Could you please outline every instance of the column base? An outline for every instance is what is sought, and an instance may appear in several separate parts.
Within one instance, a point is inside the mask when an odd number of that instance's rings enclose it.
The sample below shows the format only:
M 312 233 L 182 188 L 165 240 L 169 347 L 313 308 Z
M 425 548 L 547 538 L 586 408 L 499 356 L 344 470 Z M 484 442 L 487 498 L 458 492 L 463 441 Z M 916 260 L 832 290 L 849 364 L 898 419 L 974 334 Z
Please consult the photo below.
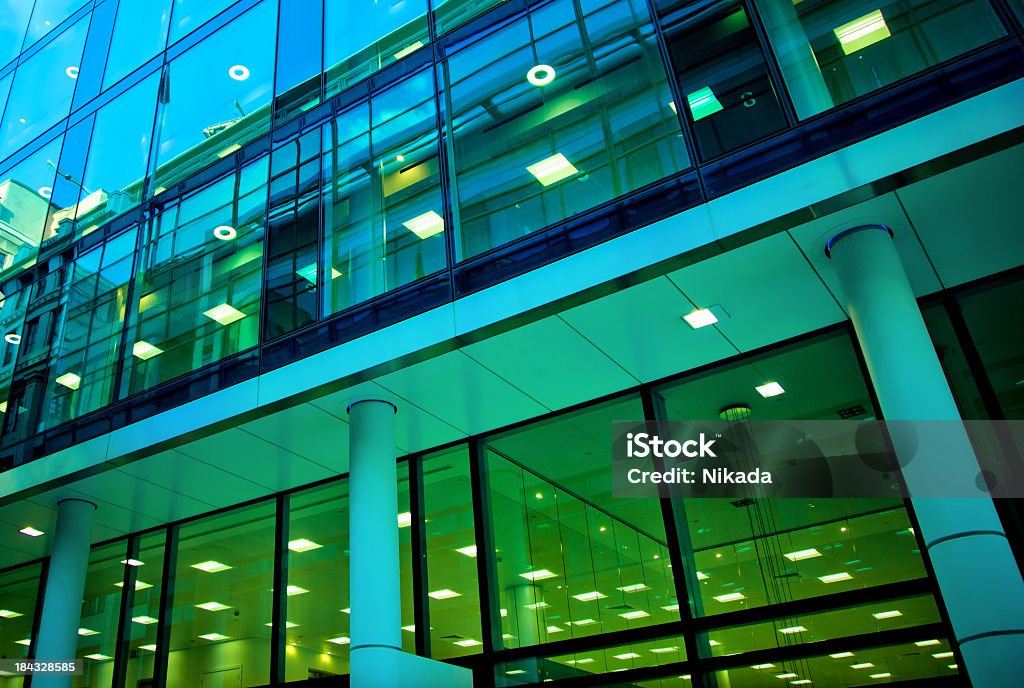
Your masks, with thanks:
M 420 688 L 473 688 L 472 670 L 415 655 L 392 648 L 384 647 L 365 647 L 352 650 L 350 657 L 351 688 L 406 688 L 411 685 Z

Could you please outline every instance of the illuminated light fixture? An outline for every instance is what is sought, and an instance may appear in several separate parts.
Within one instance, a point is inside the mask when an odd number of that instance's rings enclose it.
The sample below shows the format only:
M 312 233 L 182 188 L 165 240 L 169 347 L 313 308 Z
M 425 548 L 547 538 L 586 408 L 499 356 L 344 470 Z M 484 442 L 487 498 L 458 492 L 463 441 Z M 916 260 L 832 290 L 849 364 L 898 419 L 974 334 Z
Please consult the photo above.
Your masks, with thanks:
M 79 75 L 80 71 L 80 67 L 73 65 L 69 65 L 64 71 L 67 76 L 72 79 L 77 79 Z
M 25 527 L 18 531 L 25 535 L 32 537 L 38 537 L 44 534 L 44 531 L 42 531 L 30 526 Z
M 620 591 L 628 593 L 637 592 L 649 589 L 647 585 L 643 583 L 637 583 L 635 584 L 619 587 L 615 588 Z
M 338 637 L 330 639 L 327 639 L 327 642 L 334 644 L 341 645 L 345 645 L 350 643 L 350 638 L 342 636 L 343 637 Z
M 674 101 L 669 101 L 667 106 L 671 109 L 674 114 L 678 114 L 678 113 L 676 105 Z
M 679 604 L 675 603 L 670 605 L 663 606 L 660 608 L 666 611 L 674 612 L 679 610 Z
M 542 601 L 535 603 L 523 605 L 528 609 L 535 610 L 543 608 L 550 606 L 547 602 Z
M 953 657 L 954 653 L 950 651 L 935 653 L 932 656 L 937 659 L 943 659 Z
M 231 79 L 238 81 L 243 81 L 248 79 L 250 75 L 250 71 L 246 66 L 238 64 L 239 65 L 234 65 L 228 69 L 228 74 Z
M 579 170 L 569 162 L 567 158 L 561 153 L 557 153 L 527 167 L 527 171 L 532 175 L 545 187 L 577 174 Z
M 471 647 L 478 646 L 482 644 L 480 641 L 473 639 L 465 639 L 463 640 L 455 641 L 454 645 L 455 644 L 461 647 Z
M 789 560 L 794 562 L 822 556 L 822 555 L 817 549 L 811 548 L 783 554 L 783 556 Z
M 404 222 L 403 225 L 421 239 L 426 239 L 443 232 L 444 228 L 443 218 L 432 210 Z
M 309 590 L 296 585 L 288 585 L 286 589 L 287 596 L 294 596 L 308 593 Z
M 211 641 L 227 640 L 229 636 L 214 632 L 214 633 L 203 634 L 198 636 L 199 638 Z
M 163 353 L 163 350 L 143 340 L 139 340 L 133 344 L 133 355 L 143 360 L 147 360 Z
M 565 630 L 558 626 L 554 625 L 550 625 L 545 628 L 548 633 L 555 633 L 562 632 Z
M 791 681 L 791 685 L 803 685 L 810 684 L 813 682 L 809 679 L 801 679 L 797 680 Z
M 717 323 L 718 319 L 711 310 L 705 308 L 696 310 L 682 317 L 692 329 L 699 329 Z
M 648 617 L 650 615 L 647 611 L 641 610 L 631 610 L 633 611 L 625 612 L 618 615 L 625 619 L 630 620 Z
M 148 645 L 143 645 L 139 646 L 139 649 L 154 652 L 156 651 L 156 644 L 146 644 Z
M 144 590 L 153 587 L 152 584 L 139 580 L 136 580 L 134 588 L 137 591 Z M 124 584 L 123 582 L 118 582 L 114 584 L 116 587 L 123 588 Z
M 416 41 L 416 42 L 404 48 L 398 52 L 393 55 L 395 59 L 399 60 L 414 52 L 420 48 L 421 48 L 425 45 L 420 41 Z
M 351 614 L 351 608 L 346 608 L 339 611 L 343 612 L 341 613 Z
M 4 401 L 0 402 L 0 413 L 6 413 L 7 411 L 8 405 L 8 401 Z
M 439 600 L 448 599 L 461 596 L 461 594 L 449 589 L 443 589 L 427 593 L 431 598 Z
M 31 642 L 28 638 L 16 641 L 15 640 L 15 644 L 17 644 L 25 646 L 29 646 Z
M 78 635 L 87 637 L 100 634 L 99 632 L 88 628 L 78 628 Z
M 854 577 L 847 572 L 839 572 L 841 573 L 830 574 L 817 577 L 821 582 L 827 584 L 850 580 Z
M 575 620 L 577 621 L 568 622 L 570 625 L 581 626 L 591 625 L 597 622 L 594 619 L 586 618 L 585 619 Z
M 397 519 L 398 527 L 402 528 L 411 526 L 412 517 L 410 512 L 405 512 L 398 514 Z
M 225 303 L 214 307 L 204 312 L 203 314 L 222 325 L 228 325 L 237 321 L 245 317 L 244 313 Z
M 237 231 L 233 226 L 222 225 L 215 228 L 213 232 L 214 237 L 223 241 L 229 241 L 237 238 Z
M 230 145 L 217 153 L 217 158 L 224 158 L 230 155 L 236 151 L 241 149 L 241 145 L 236 143 Z
M 143 566 L 145 562 L 135 559 L 128 558 L 130 559 L 122 560 L 120 563 L 124 565 L 135 567 Z
M 593 662 L 595 660 L 592 658 L 581 658 L 577 659 L 567 660 L 567 664 L 577 665 L 582 664 L 588 664 Z
M 938 645 L 942 643 L 936 639 L 931 640 L 918 641 L 913 644 L 919 647 L 924 647 Z
M 525 573 L 519 575 L 524 578 L 532 581 L 543 580 L 556 577 L 558 575 L 546 569 L 537 570 Z
M 21 340 L 21 335 L 16 333 L 8 333 L 4 338 L 6 342 L 11 344 L 16 345 L 20 344 Z
M 854 653 L 847 651 L 836 653 L 828 655 L 834 659 L 841 659 L 848 658 L 854 656 Z
M 709 579 L 708 575 L 702 572 L 698 571 L 696 574 L 697 581 L 701 581 Z
M 22 616 L 22 614 L 11 610 L 4 609 L 0 609 L 0 618 L 9 618 L 7 619 L 16 618 Z
M 674 652 L 678 652 L 679 648 L 678 646 L 673 646 L 669 647 L 655 648 L 650 649 L 650 652 L 656 654 L 665 654 Z
M 312 263 L 307 266 L 296 271 L 296 274 L 305 279 L 315 286 L 317 282 L 317 271 L 318 267 L 317 263 Z
M 154 190 L 153 195 L 155 196 L 160 194 L 166 191 L 166 187 L 160 186 L 155 189 Z
M 43 186 L 38 189 L 38 194 L 44 198 L 50 199 L 52 196 L 52 191 L 53 191 L 52 187 L 47 186 Z
M 777 677 L 775 678 L 784 679 L 797 678 L 798 675 L 796 673 L 789 672 L 775 675 Z
M 592 601 L 606 598 L 606 595 L 598 591 L 589 592 L 573 595 L 574 598 L 580 601 Z
M 198 608 L 208 611 L 214 612 L 226 610 L 231 608 L 230 606 L 215 601 L 212 601 L 194 605 Z
M 499 609 L 500 617 L 503 617 L 501 618 L 507 617 L 508 613 L 508 610 L 504 608 Z
M 764 398 L 771 398 L 785 393 L 784 388 L 777 382 L 774 381 L 755 387 L 755 390 Z
M 806 627 L 800 625 L 789 627 L 778 629 L 779 633 L 788 635 L 807 631 Z
M 405 156 L 401 154 L 398 154 L 396 157 L 396 161 L 399 162 L 404 162 L 405 160 Z
M 864 662 L 863 663 L 853 664 L 851 666 L 852 669 L 864 669 L 871 668 L 875 666 L 872 662 Z
M 883 16 L 880 10 L 876 10 L 855 20 L 834 29 L 834 33 L 839 42 L 844 54 L 849 55 L 891 36 Z
M 541 87 L 545 86 L 553 82 L 556 76 L 556 72 L 554 68 L 549 65 L 543 64 L 538 64 L 531 68 L 527 73 L 527 81 L 534 86 Z
M 756 670 L 765 670 L 775 668 L 776 665 L 769 663 L 759 664 L 751 666 L 751 669 Z
M 72 390 L 76 390 L 79 389 L 81 382 L 80 376 L 72 372 L 68 372 L 56 378 L 55 382 Z
M 231 569 L 232 567 L 228 565 L 212 560 L 194 564 L 190 567 L 209 573 L 216 573 Z
M 898 617 L 902 616 L 902 612 L 898 610 L 887 611 L 874 613 L 871 615 L 875 618 L 881 620 Z
M 457 548 L 455 551 L 468 557 L 475 558 L 477 555 L 477 545 L 471 545 L 461 548 Z
M 527 672 L 523 669 L 513 669 L 505 672 L 507 676 L 508 675 L 518 675 L 526 673 Z
M 959 666 L 955 663 L 947 665 L 947 669 L 956 670 L 958 667 Z
M 102 661 L 111 660 L 113 657 L 100 653 L 89 654 L 84 656 L 85 658 L 97 661 Z
M 132 617 L 132 622 L 137 623 L 144 625 L 148 625 L 153 624 L 158 622 L 158 619 L 150 616 L 142 615 L 143 616 Z
M 892 677 L 890 672 L 881 672 L 883 673 L 870 674 L 870 678 L 875 679 L 879 679 L 888 678 Z
M 687 95 L 688 106 L 695 122 L 723 110 L 723 107 L 710 87 L 704 87 Z
M 714 596 L 714 599 L 722 603 L 726 603 L 745 599 L 745 595 L 740 592 L 734 592 L 716 596 Z
M 642 656 L 637 653 L 633 652 L 621 653 L 623 654 L 614 655 L 615 659 L 623 660 L 634 659 L 638 658 Z
M 322 545 L 313 541 L 304 538 L 300 538 L 295 540 L 289 541 L 288 545 L 288 549 L 295 552 L 304 552 L 317 549 L 322 547 Z
M 401 627 L 404 632 L 405 631 L 412 633 L 415 633 L 415 625 L 409 625 Z
M 298 624 L 291 622 L 286 621 L 285 626 L 286 629 L 289 629 L 294 628 L 298 626 Z M 270 623 L 263 624 L 267 627 L 271 627 L 272 628 L 273 626 L 272 622 L 268 622 Z

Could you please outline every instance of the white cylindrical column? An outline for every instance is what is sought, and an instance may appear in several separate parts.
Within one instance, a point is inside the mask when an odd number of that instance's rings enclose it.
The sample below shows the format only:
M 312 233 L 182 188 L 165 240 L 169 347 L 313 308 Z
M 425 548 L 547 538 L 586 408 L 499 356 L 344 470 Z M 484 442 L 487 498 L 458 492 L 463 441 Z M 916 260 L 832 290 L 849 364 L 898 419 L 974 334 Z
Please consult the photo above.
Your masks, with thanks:
M 899 429 L 893 441 L 910 494 L 931 493 L 938 482 L 936 473 L 950 486 L 974 486 L 980 469 L 953 397 L 888 228 L 870 225 L 843 231 L 831 238 L 828 249 L 886 421 L 951 421 L 936 433 L 923 425 L 910 442 L 901 442 Z M 1017 657 L 1024 656 L 1024 583 L 991 499 L 984 494 L 970 498 L 917 498 L 912 501 L 952 625 L 973 685 L 996 688 L 1020 685 Z
M 375 399 L 358 401 L 349 406 L 349 442 L 350 618 L 351 652 L 356 653 L 362 648 L 392 648 L 401 651 L 401 604 L 395 428 L 396 407 L 391 402 Z
M 56 529 L 53 537 L 37 641 L 33 657 L 39 661 L 58 661 L 75 659 L 77 650 L 78 634 L 89 554 L 92 523 L 96 505 L 84 499 L 63 499 L 58 502 Z M 38 688 L 67 688 L 71 686 L 71 675 L 40 674 L 33 677 L 33 687 Z

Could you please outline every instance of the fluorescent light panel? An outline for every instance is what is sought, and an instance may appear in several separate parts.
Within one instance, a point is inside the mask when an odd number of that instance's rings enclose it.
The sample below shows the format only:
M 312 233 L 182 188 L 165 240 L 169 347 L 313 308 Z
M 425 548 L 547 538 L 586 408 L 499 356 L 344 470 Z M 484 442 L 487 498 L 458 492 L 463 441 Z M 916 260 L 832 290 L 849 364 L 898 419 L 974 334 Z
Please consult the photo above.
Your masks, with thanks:
M 433 210 L 431 210 L 402 223 L 406 228 L 422 240 L 440 234 L 444 229 L 444 225 L 443 218 Z
M 606 598 L 606 595 L 598 591 L 592 591 L 590 592 L 573 595 L 574 598 L 580 601 L 592 601 Z
M 304 552 L 320 548 L 323 546 L 313 541 L 304 538 L 300 538 L 295 540 L 289 541 L 288 545 L 288 549 L 295 552 Z
M 75 373 L 67 372 L 56 378 L 55 382 L 72 390 L 76 390 L 79 389 L 81 382 L 81 377 Z
M 688 106 L 695 122 L 723 110 L 723 107 L 710 87 L 704 87 L 687 95 Z
M 191 567 L 209 573 L 215 573 L 231 569 L 232 567 L 228 565 L 212 560 L 194 564 Z
M 740 592 L 734 592 L 713 597 L 714 599 L 722 603 L 726 603 L 740 600 L 745 599 L 745 595 Z
M 849 55 L 891 36 L 890 31 L 880 10 L 876 9 L 868 14 L 834 29 L 834 33 L 839 42 L 844 54 Z
M 617 590 L 629 593 L 641 591 L 649 589 L 647 585 L 643 583 L 637 583 L 635 584 L 618 587 L 617 586 Z
M 821 582 L 827 584 L 850 580 L 854 577 L 847 572 L 839 572 L 841 573 L 830 574 L 818 577 Z
M 556 577 L 558 575 L 546 569 L 541 569 L 525 573 L 519 575 L 525 579 L 533 581 L 544 580 Z
M 442 589 L 437 591 L 429 592 L 428 596 L 434 599 L 440 600 L 444 599 L 448 599 L 456 597 L 461 596 L 461 594 L 449 589 Z
M 579 173 L 578 169 L 574 167 L 564 155 L 560 153 L 556 154 L 542 160 L 527 167 L 527 171 L 535 177 L 545 187 Z
M 245 317 L 245 314 L 228 304 L 224 303 L 216 306 L 204 312 L 203 314 L 222 325 L 228 325 L 237 321 Z
M 207 611 L 214 612 L 226 610 L 231 608 L 230 606 L 215 601 L 207 602 L 195 605 L 196 607 Z
M 696 310 L 684 316 L 684 320 L 694 329 L 699 329 L 717 323 L 718 319 L 711 310 L 705 308 Z
M 811 548 L 783 554 L 783 556 L 789 560 L 794 562 L 822 556 L 821 552 L 813 548 Z
M 163 353 L 163 350 L 143 340 L 139 340 L 133 344 L 133 355 L 142 360 L 147 360 Z
M 25 535 L 32 537 L 38 537 L 44 534 L 44 531 L 39 530 L 31 526 L 27 526 L 19 530 L 19 532 Z

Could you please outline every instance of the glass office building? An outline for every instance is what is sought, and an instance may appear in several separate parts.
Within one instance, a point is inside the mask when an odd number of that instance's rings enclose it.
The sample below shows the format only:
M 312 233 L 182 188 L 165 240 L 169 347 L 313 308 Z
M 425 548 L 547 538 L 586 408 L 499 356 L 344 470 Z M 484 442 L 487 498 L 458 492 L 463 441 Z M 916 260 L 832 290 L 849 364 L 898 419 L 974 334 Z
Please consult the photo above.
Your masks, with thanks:
M 909 419 L 1024 420 L 1024 228 L 1018 202 L 1024 171 L 1024 3 L 1008 0 L 0 0 L 0 659 L 82 659 L 82 674 L 58 677 L 0 672 L 0 687 L 154 688 L 379 685 L 719 688 L 1017 685 L 1013 668 L 1024 650 L 1024 509 L 1011 499 L 952 502 L 900 499 L 617 499 L 610 474 L 614 420 L 718 420 L 818 420 Z M 374 647 L 423 662 L 419 680 L 384 678 L 354 658 Z M 387 402 L 387 416 L 352 415 L 366 401 Z M 387 500 L 369 499 L 366 479 L 389 488 Z

